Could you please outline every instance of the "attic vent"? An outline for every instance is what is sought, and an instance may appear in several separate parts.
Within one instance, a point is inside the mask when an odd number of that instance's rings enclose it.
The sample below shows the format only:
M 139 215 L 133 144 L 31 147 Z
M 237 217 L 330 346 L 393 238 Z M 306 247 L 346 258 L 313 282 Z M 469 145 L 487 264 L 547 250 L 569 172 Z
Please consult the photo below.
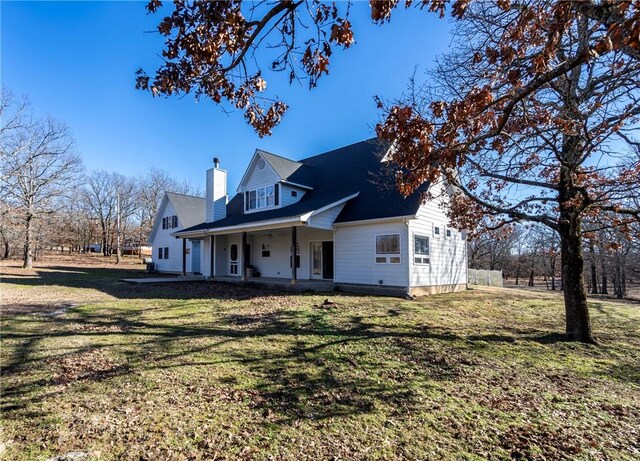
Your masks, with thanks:
M 264 159 L 259 159 L 258 163 L 257 164 L 257 165 L 259 169 L 263 169 L 265 165 L 265 163 Z

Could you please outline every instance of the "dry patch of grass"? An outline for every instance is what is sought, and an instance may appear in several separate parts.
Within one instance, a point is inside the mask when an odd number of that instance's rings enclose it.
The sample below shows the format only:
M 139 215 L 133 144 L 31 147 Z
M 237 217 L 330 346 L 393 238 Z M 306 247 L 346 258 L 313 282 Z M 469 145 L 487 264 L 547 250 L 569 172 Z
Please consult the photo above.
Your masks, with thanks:
M 535 459 L 631 460 L 640 458 L 640 314 L 638 307 L 597 301 L 591 305 L 599 347 L 562 341 L 563 309 L 559 296 L 514 290 L 480 289 L 407 301 L 398 299 L 335 294 L 338 309 L 314 309 L 327 296 L 282 294 L 209 283 L 135 287 L 117 284 L 117 272 L 81 279 L 75 288 L 72 279 L 42 271 L 37 275 L 53 294 L 62 292 L 75 302 L 74 290 L 96 290 L 109 296 L 79 305 L 59 316 L 42 316 L 14 310 L 2 314 L 3 410 L 5 459 L 41 459 L 76 451 L 90 454 L 88 459 L 296 459 Z M 9 292 L 22 290 L 17 277 L 2 288 Z

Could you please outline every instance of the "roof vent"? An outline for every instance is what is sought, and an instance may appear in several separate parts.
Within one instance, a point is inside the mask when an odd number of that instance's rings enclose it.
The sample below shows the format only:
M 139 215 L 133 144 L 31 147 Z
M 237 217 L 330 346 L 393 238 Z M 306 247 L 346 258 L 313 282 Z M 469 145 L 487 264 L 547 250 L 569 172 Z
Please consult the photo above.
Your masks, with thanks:
M 220 159 L 216 157 L 214 157 L 213 160 L 214 166 L 215 168 L 219 168 L 220 163 Z

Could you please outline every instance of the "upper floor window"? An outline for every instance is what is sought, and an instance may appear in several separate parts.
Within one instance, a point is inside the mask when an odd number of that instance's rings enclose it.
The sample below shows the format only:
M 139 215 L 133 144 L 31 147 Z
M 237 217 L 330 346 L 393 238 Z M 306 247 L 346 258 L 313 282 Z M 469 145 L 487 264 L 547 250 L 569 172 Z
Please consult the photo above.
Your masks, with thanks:
M 162 219 L 162 229 L 170 229 L 178 227 L 178 219 L 176 215 L 172 216 L 169 216 Z
M 265 187 L 245 192 L 245 209 L 250 210 L 271 207 L 277 204 L 276 197 L 276 186 L 270 185 Z

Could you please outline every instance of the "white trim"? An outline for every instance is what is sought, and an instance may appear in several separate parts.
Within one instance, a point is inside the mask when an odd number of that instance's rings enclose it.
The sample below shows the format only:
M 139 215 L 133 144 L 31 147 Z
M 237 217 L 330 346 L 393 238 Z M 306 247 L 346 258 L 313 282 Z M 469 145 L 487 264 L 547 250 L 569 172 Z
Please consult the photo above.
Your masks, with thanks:
M 234 233 L 240 230 L 253 230 L 251 231 L 267 230 L 284 227 L 285 224 L 300 226 L 304 224 L 299 215 L 295 217 L 281 218 L 277 219 L 246 223 L 246 224 L 217 228 L 203 229 L 194 231 L 187 233 L 180 233 L 180 235 L 172 234 L 178 238 L 189 237 L 192 235 L 220 235 Z
M 329 209 L 333 208 L 341 204 L 358 196 L 360 192 L 358 192 L 337 201 L 324 206 L 308 213 L 301 215 L 301 219 L 306 222 L 310 218 Z
M 285 184 L 301 188 L 309 190 L 313 190 L 313 187 L 297 183 L 282 179 L 281 182 Z
M 187 233 L 183 232 L 178 232 L 171 234 L 177 238 L 187 238 L 193 236 L 216 235 L 221 235 L 227 233 L 233 233 L 239 230 L 266 230 L 283 227 L 286 224 L 300 226 L 305 225 L 310 217 L 316 214 L 339 205 L 357 196 L 358 192 L 317 209 L 298 216 L 282 218 L 278 218 L 270 220 L 248 222 L 248 223 L 225 227 L 204 229 L 193 231 Z
M 389 147 L 381 159 L 381 163 L 384 162 L 388 162 L 390 161 L 393 154 L 398 151 L 397 147 L 397 143 L 398 142 L 394 141 L 393 142 Z
M 154 224 L 148 238 L 148 241 L 151 242 L 154 240 L 156 232 L 157 232 L 158 228 L 161 224 L 161 220 L 157 219 L 163 214 L 167 204 L 169 200 L 167 193 L 165 191 L 163 198 L 154 218 Z
M 415 215 L 406 215 L 402 216 L 397 216 L 385 218 L 379 218 L 363 220 L 334 223 L 334 226 L 344 226 L 355 225 L 368 224 L 388 222 L 399 221 L 406 219 L 415 219 L 418 217 Z

